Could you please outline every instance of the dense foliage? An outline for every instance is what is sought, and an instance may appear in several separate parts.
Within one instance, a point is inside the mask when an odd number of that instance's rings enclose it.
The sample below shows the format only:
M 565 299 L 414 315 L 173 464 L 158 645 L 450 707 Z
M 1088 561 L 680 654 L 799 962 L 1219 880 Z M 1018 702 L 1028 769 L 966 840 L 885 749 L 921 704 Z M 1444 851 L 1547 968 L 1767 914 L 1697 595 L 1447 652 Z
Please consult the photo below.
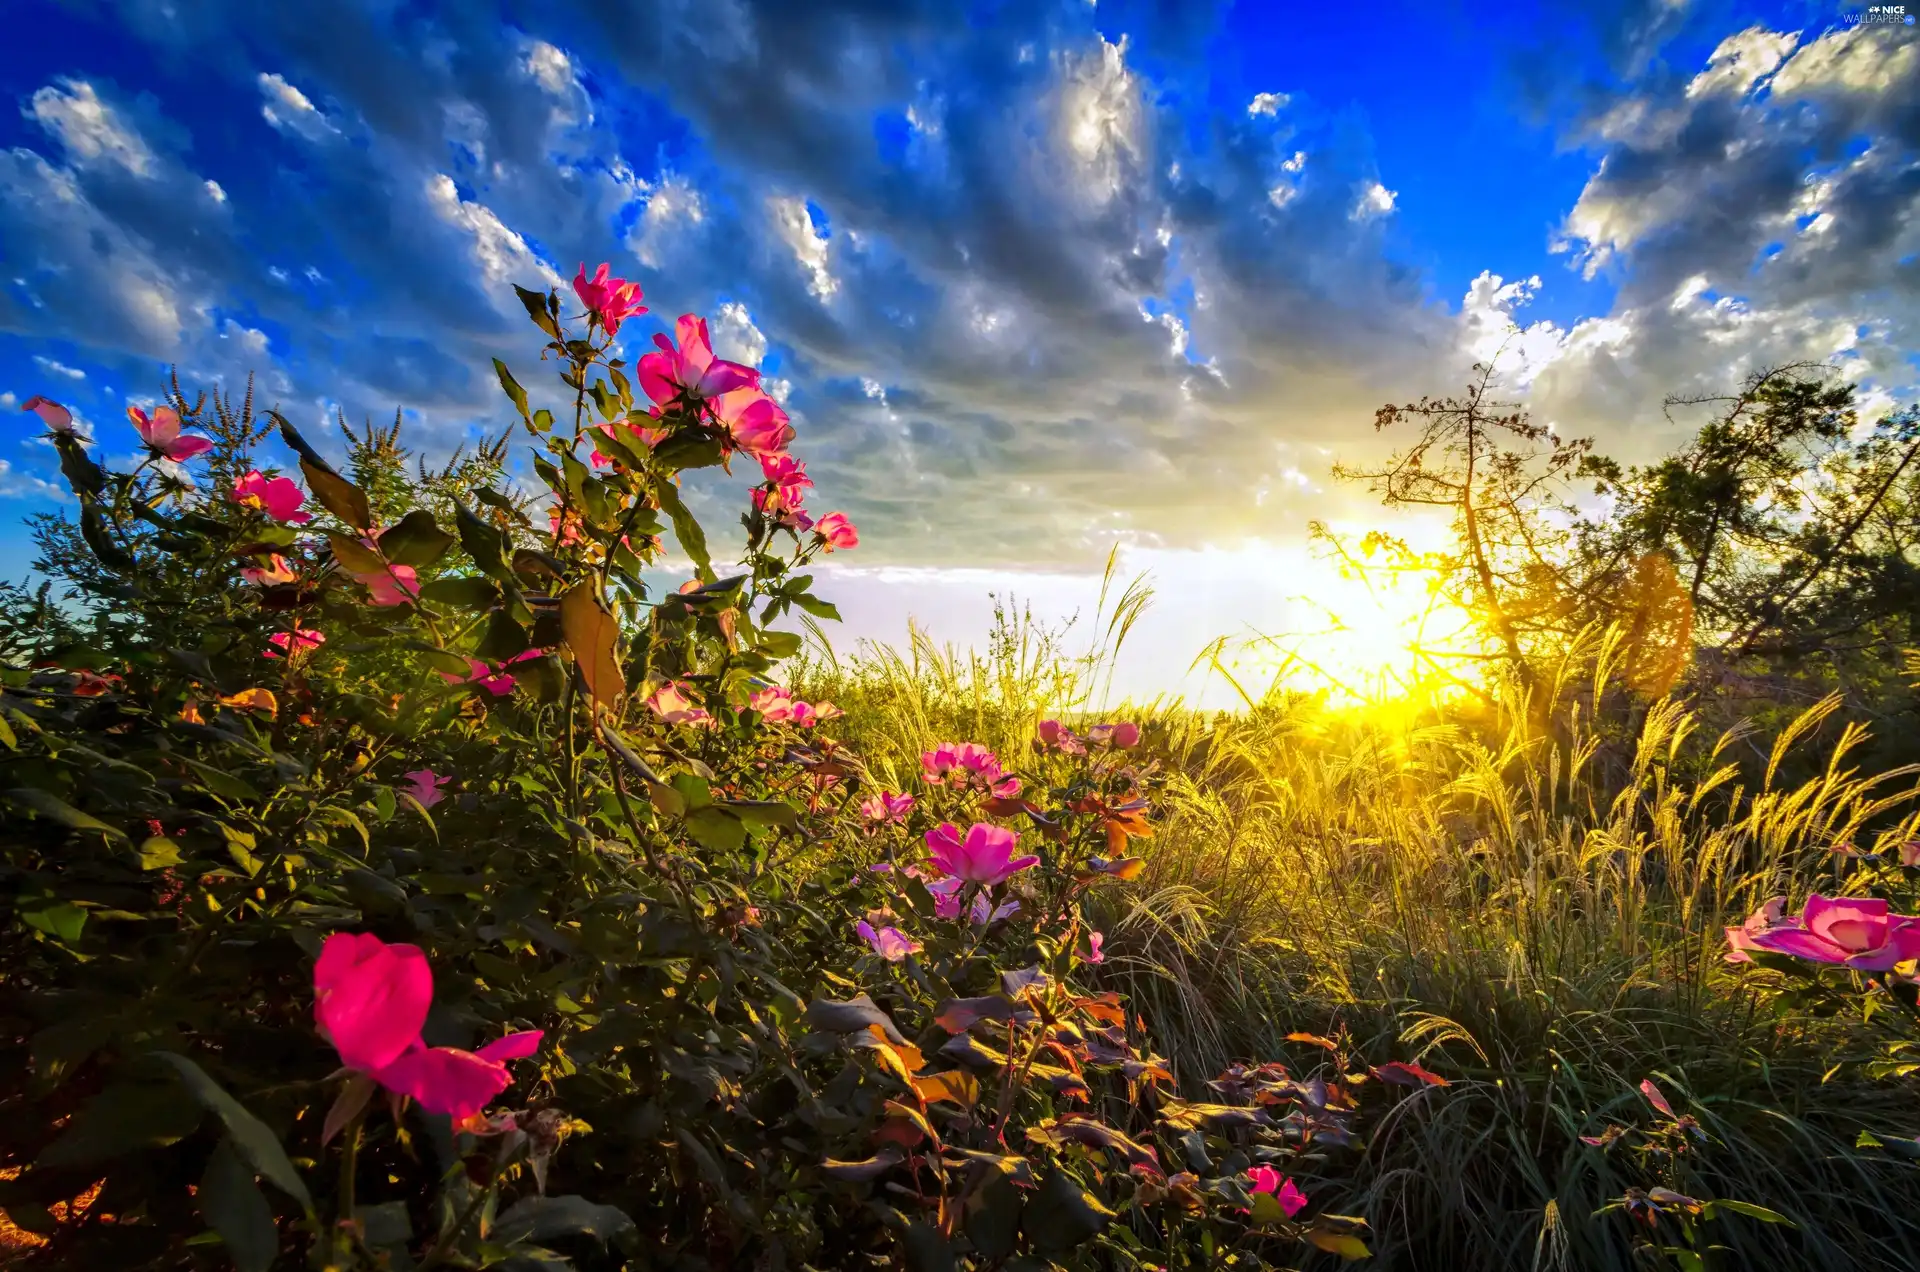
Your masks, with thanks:
M 1315 1250 L 1360 1257 L 1366 1223 L 1333 1207 L 1361 1113 L 1438 1090 L 1439 1076 L 1309 1038 L 1306 1065 L 1236 1065 L 1207 1083 L 1160 1060 L 1123 997 L 1098 983 L 1103 939 L 1082 914 L 1087 896 L 1137 876 L 1162 771 L 1132 724 L 1046 725 L 1018 765 L 968 741 L 927 748 L 913 793 L 885 789 L 831 731 L 836 712 L 765 679 L 800 640 L 772 625 L 793 609 L 831 619 L 803 567 L 858 538 L 843 515 L 812 519 L 788 421 L 749 369 L 714 358 L 697 317 L 631 368 L 610 353 L 637 290 L 604 272 L 575 281 L 586 326 L 569 326 L 558 295 L 520 294 L 572 400 L 561 424 L 500 365 L 501 383 L 533 441 L 546 523 L 500 485 L 501 447 L 410 477 L 394 431 L 368 429 L 337 472 L 279 415 L 219 398 L 130 411 L 149 456 L 133 473 L 107 472 L 59 404 L 33 400 L 80 504 L 78 523 L 43 523 L 44 565 L 74 588 L 63 604 L 16 593 L 0 707 L 3 1070 L 0 1201 L 30 1264 L 63 1267 L 858 1267 L 1268 1267 Z M 756 466 L 741 572 L 723 578 L 677 484 L 686 470 Z M 670 532 L 699 577 L 662 596 L 642 579 Z M 305 486 L 255 457 L 272 430 L 292 453 Z

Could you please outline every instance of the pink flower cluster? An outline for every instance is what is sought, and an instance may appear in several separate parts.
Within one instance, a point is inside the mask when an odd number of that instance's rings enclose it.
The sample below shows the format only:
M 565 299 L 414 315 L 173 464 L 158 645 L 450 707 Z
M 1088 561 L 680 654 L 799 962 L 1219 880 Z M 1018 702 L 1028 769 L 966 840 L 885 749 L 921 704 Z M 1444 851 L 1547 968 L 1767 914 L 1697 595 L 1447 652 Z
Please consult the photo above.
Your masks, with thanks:
M 1037 727 L 1036 750 L 1053 750 L 1070 755 L 1085 754 L 1088 746 L 1103 749 L 1130 749 L 1139 743 L 1140 733 L 1138 725 L 1130 722 L 1094 725 L 1082 737 L 1057 720 L 1044 720 Z
M 772 686 L 752 694 L 749 706 L 771 724 L 787 723 L 800 727 L 811 727 L 819 722 L 839 717 L 843 712 L 831 702 L 812 704 L 796 699 L 789 688 Z
M 1004 773 L 995 753 L 973 743 L 944 743 L 922 754 L 923 779 L 931 784 L 983 790 L 999 798 L 1011 798 L 1020 792 L 1019 779 Z
M 1784 914 L 1785 897 L 1774 897 L 1739 926 L 1725 929 L 1729 947 L 1728 962 L 1752 962 L 1751 951 L 1770 951 L 1822 963 L 1841 965 L 1860 971 L 1884 971 L 1920 956 L 1920 917 L 1891 914 L 1888 902 L 1874 898 L 1825 898 L 1812 893 L 1798 917 Z
M 425 1045 L 420 1035 L 433 998 L 432 972 L 423 953 L 415 945 L 386 943 L 371 934 L 334 933 L 324 942 L 314 973 L 316 1023 L 348 1068 L 364 1075 L 395 1094 L 416 1099 L 425 1110 L 462 1120 L 475 1114 L 512 1082 L 505 1062 L 535 1054 L 543 1035 L 540 1030 L 511 1033 L 473 1052 Z

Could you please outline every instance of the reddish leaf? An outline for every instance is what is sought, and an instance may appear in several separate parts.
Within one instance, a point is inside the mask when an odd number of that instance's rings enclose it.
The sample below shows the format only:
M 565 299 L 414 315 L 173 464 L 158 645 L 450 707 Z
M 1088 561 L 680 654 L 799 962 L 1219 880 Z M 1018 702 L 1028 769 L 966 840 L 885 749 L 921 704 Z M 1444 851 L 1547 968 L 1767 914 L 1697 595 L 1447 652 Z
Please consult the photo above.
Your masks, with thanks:
M 1450 1085 L 1449 1080 L 1431 1072 L 1416 1064 L 1408 1062 L 1389 1062 L 1380 1066 L 1372 1068 L 1371 1072 L 1376 1079 L 1392 1084 L 1410 1087 Z
M 1650 1078 L 1642 1081 L 1639 1087 L 1640 1091 L 1659 1112 L 1670 1118 L 1676 1117 L 1675 1112 L 1668 1100 Z

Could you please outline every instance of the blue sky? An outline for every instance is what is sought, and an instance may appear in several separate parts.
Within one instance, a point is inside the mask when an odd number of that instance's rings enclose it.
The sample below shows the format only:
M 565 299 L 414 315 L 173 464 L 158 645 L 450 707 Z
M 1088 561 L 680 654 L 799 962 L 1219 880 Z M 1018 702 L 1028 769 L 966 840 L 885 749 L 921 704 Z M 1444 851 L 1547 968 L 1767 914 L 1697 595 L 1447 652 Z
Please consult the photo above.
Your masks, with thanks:
M 37 392 L 73 404 L 111 455 L 131 450 L 121 411 L 155 394 L 170 363 L 188 384 L 260 379 L 261 395 L 299 422 L 406 413 L 412 437 L 431 454 L 507 422 L 487 359 L 533 368 L 509 283 L 540 286 L 600 259 L 642 282 L 655 313 L 628 325 L 636 345 L 681 311 L 706 313 L 726 353 L 759 361 L 793 412 L 821 503 L 853 514 L 864 545 L 835 576 L 851 634 L 896 637 L 909 613 L 956 640 L 977 637 L 988 590 L 1024 592 L 1050 615 L 1082 605 L 1110 548 L 1162 585 L 1142 666 L 1181 665 L 1208 635 L 1296 618 L 1280 579 L 1299 572 L 1307 520 L 1359 518 L 1357 495 L 1328 480 L 1331 459 L 1370 454 L 1374 406 L 1449 388 L 1517 322 L 1501 366 L 1536 413 L 1632 459 L 1669 439 L 1661 397 L 1723 388 L 1750 367 L 1801 356 L 1833 360 L 1883 400 L 1905 400 L 1913 375 L 1920 209 L 1920 51 L 1909 29 L 1850 26 L 1847 6 L 1649 1 L 1541 5 L 1393 2 L 1363 6 L 1042 0 L 970 4 L 909 0 L 684 0 L 434 4 L 79 1 L 16 7 L 0 55 L 0 431 L 0 564 L 18 576 L 31 558 L 18 517 L 59 506 L 52 458 L 16 405 Z

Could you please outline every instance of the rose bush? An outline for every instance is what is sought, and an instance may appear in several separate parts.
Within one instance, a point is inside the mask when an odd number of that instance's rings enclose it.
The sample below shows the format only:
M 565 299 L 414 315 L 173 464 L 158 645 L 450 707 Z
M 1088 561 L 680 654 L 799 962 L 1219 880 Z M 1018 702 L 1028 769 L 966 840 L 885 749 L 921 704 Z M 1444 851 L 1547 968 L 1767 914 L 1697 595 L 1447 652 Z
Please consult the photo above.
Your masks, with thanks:
M 843 513 L 813 519 L 790 420 L 751 368 L 717 359 L 694 315 L 630 369 L 612 343 L 621 324 L 644 312 L 636 285 L 581 268 L 571 321 L 557 293 L 518 292 L 565 389 L 559 418 L 496 363 L 542 491 L 531 503 L 501 485 L 499 449 L 409 482 L 388 433 L 356 439 L 350 472 L 336 471 L 283 417 L 217 396 L 131 412 L 149 457 L 130 474 L 108 471 L 58 403 L 31 399 L 79 502 L 78 521 L 47 536 L 74 597 L 27 657 L 0 670 L 5 1107 L 0 1202 L 32 1262 L 54 1267 L 589 1268 L 1261 1268 L 1313 1251 L 1363 1257 L 1365 1222 L 1335 1213 L 1362 1103 L 1425 1098 L 1446 1082 L 1412 1064 L 1369 1066 L 1342 1041 L 1307 1039 L 1317 1065 L 1246 1064 L 1213 1078 L 1173 1072 L 1093 967 L 1111 955 L 1082 918 L 1082 898 L 1136 877 L 1160 774 L 1133 725 L 1044 722 L 1020 771 L 968 741 L 927 752 L 918 791 L 886 790 L 832 733 L 833 704 L 801 701 L 768 677 L 801 641 L 772 625 L 795 610 L 832 620 L 805 566 L 859 540 Z M 739 571 L 725 575 L 680 490 L 683 473 L 739 464 L 754 472 Z M 677 592 L 648 583 L 670 533 L 696 577 Z M 273 433 L 294 459 L 285 474 L 257 450 Z

